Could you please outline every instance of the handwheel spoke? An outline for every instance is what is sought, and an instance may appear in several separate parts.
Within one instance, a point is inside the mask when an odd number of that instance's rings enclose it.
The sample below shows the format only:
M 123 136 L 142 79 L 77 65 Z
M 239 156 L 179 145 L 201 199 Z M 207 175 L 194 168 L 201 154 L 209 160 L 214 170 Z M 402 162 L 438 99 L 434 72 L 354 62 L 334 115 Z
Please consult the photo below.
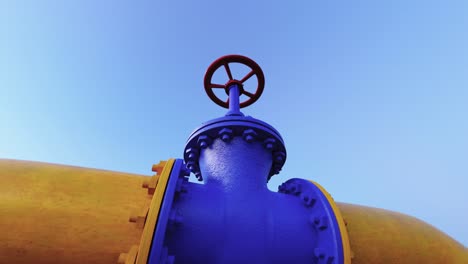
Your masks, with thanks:
M 226 71 L 229 78 L 229 80 L 233 80 L 232 74 L 229 66 L 228 63 L 225 63 L 224 66 Z
M 221 84 L 214 84 L 212 83 L 208 86 L 211 88 L 225 88 L 225 85 Z
M 246 81 L 256 73 L 252 70 L 252 71 L 247 74 L 240 82 L 243 83 Z
M 255 95 L 245 90 L 241 93 L 251 98 Z

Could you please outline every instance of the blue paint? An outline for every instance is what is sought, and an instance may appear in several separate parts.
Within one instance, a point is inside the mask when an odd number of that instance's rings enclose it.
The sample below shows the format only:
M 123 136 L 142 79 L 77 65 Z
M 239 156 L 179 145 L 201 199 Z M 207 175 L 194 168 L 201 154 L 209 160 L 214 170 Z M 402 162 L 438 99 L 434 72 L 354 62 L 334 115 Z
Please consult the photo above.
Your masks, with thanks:
M 219 138 L 214 140 L 209 146 L 200 152 L 200 170 L 204 177 L 204 185 L 184 182 L 186 192 L 176 192 L 177 172 L 172 171 L 162 210 L 177 212 L 182 221 L 163 230 L 165 237 L 160 253 L 169 250 L 167 256 L 174 258 L 174 263 L 227 263 L 342 263 L 342 249 L 339 229 L 330 206 L 321 191 L 310 182 L 298 179 L 292 179 L 280 186 L 280 192 L 272 192 L 267 189 L 266 180 L 273 162 L 271 152 L 260 142 L 248 142 L 238 135 L 227 142 Z M 158 262 L 151 258 L 149 263 L 173 263 L 171 262 Z M 171 205 L 170 211 L 164 208 L 166 204 Z M 165 202 L 173 196 L 172 203 Z M 151 256 L 156 254 L 154 247 Z M 171 196 L 171 192 L 178 193 Z
M 233 116 L 234 115 L 239 116 L 243 116 L 244 115 L 240 112 L 239 97 L 239 92 L 240 86 L 239 88 L 237 84 L 234 84 L 228 87 L 229 93 L 229 110 L 227 114 L 225 115 L 229 116 Z
M 183 160 L 177 159 L 172 167 L 166 188 L 163 201 L 161 206 L 151 247 L 149 258 L 149 263 L 166 263 L 167 260 L 173 259 L 173 256 L 168 255 L 167 247 L 163 247 L 163 243 L 167 229 L 172 227 L 172 225 L 181 224 L 179 223 L 175 223 L 177 217 L 172 214 L 177 213 L 172 210 L 173 201 L 177 194 L 181 192 L 181 186 L 183 182 L 189 180 L 185 177 L 189 175 L 188 171 L 184 170 Z
M 184 263 L 197 264 L 237 264 L 241 263 L 274 264 L 294 263 L 299 264 L 321 263 L 334 264 L 343 263 L 343 251 L 339 228 L 332 209 L 323 193 L 313 184 L 305 180 L 291 179 L 279 187 L 279 192 L 268 191 L 267 182 L 271 176 L 278 174 L 286 160 L 286 151 L 282 137 L 273 127 L 264 122 L 242 114 L 239 110 L 239 87 L 235 84 L 229 86 L 229 110 L 226 116 L 207 122 L 193 132 L 188 139 L 184 152 L 184 157 L 187 168 L 197 176 L 204 184 L 187 183 L 181 160 L 177 160 L 170 176 L 155 234 L 149 260 L 154 264 Z
M 273 162 L 268 175 L 267 181 L 274 175 L 279 173 L 286 160 L 286 151 L 283 140 L 278 131 L 268 124 L 262 121 L 249 116 L 224 116 L 205 123 L 194 131 L 190 136 L 187 142 L 184 154 L 184 158 L 190 170 L 201 180 L 202 176 L 199 166 L 199 155 L 200 151 L 210 144 L 216 138 L 222 137 L 223 131 L 230 130 L 229 136 L 230 138 L 238 136 L 249 138 L 249 136 L 254 140 L 258 142 L 262 142 L 271 152 L 274 157 Z M 281 159 L 277 158 L 281 155 Z

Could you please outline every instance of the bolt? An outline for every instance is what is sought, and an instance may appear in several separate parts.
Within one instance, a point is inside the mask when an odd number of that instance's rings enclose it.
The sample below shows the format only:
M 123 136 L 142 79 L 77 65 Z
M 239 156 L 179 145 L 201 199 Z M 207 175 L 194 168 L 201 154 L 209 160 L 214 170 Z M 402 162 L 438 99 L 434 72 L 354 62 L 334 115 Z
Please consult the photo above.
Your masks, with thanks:
M 195 175 L 198 180 L 198 181 L 202 181 L 203 179 L 200 171 L 198 171 L 194 172 Z
M 197 158 L 199 153 L 198 154 L 198 150 L 194 148 L 188 148 L 186 151 L 186 152 L 188 155 L 188 159 L 189 159 L 193 160 Z
M 328 226 L 328 221 L 327 217 L 323 216 L 321 217 L 312 215 L 310 218 L 310 221 L 320 230 L 325 230 Z
M 282 165 L 277 163 L 272 166 L 272 170 L 273 174 L 279 174 L 280 170 L 281 172 Z
M 314 255 L 319 258 L 323 259 L 325 257 L 325 253 L 323 249 L 321 248 L 315 248 L 314 251 Z
M 176 192 L 179 193 L 186 193 L 188 189 L 187 190 L 187 186 L 185 182 L 184 178 L 179 178 L 181 179 L 178 179 L 176 187 Z
M 282 184 L 278 187 L 278 188 L 280 192 L 288 194 L 299 195 L 301 191 L 301 185 L 294 182 L 286 182 Z
M 157 164 L 154 164 L 152 167 L 152 171 L 155 172 L 157 172 L 157 174 L 161 174 L 162 171 L 165 165 L 166 161 L 161 161 Z
M 194 171 L 196 167 L 196 163 L 193 161 L 189 161 L 186 166 L 189 170 L 193 172 Z
M 252 129 L 248 129 L 243 132 L 243 136 L 244 140 L 248 142 L 249 143 L 253 142 L 253 141 L 257 135 L 257 133 Z
M 276 152 L 274 153 L 275 161 L 275 162 L 280 163 L 282 163 L 284 161 L 286 154 L 283 152 Z
M 179 176 L 180 177 L 187 178 L 184 176 L 188 176 L 190 175 L 190 171 L 187 167 L 183 166 L 182 166 Z
M 204 149 L 208 147 L 211 142 L 211 140 L 208 136 L 204 135 L 200 135 L 202 136 L 199 136 L 197 142 L 200 148 Z
M 316 199 L 312 198 L 310 194 L 303 193 L 302 195 L 301 193 L 301 198 L 303 202 L 306 207 L 310 207 L 314 206 L 314 205 L 316 201 Z
M 282 166 L 281 164 L 277 163 L 276 162 L 273 166 L 273 168 L 279 171 L 281 170 Z
M 149 181 L 145 181 L 147 180 L 143 181 L 142 186 L 144 188 L 148 188 L 149 186 Z
M 289 191 L 293 194 L 296 195 L 300 194 L 301 190 L 301 185 L 297 184 L 298 183 L 293 183 L 291 186 Z
M 225 128 L 221 129 L 218 133 L 218 134 L 224 142 L 226 142 L 230 140 L 232 136 L 233 132 L 231 129 L 227 128 Z
M 318 257 L 318 259 L 317 263 L 321 263 L 332 264 L 336 263 L 334 261 L 334 256 L 327 256 L 326 251 L 322 248 L 315 248 L 314 250 L 314 254 L 317 259 Z
M 274 144 L 276 141 L 276 140 L 272 138 L 269 138 L 265 140 L 264 143 L 264 147 L 268 150 L 272 150 L 274 146 Z

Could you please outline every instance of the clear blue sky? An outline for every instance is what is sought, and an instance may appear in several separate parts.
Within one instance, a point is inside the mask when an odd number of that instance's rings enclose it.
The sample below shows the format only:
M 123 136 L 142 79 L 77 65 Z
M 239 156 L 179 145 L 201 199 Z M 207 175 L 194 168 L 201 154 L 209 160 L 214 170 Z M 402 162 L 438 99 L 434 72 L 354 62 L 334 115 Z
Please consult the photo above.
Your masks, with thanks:
M 339 201 L 374 206 L 410 214 L 430 223 L 468 246 L 468 119 L 468 1 L 458 1 L 281 1 L 23 1 L 0 1 L 0 157 L 75 165 L 150 175 L 152 164 L 171 157 L 181 157 L 186 139 L 193 129 L 206 120 L 221 116 L 225 111 L 211 102 L 204 92 L 202 82 L 205 70 L 214 59 L 227 54 L 241 54 L 251 57 L 262 67 L 266 77 L 265 91 L 258 102 L 242 111 L 270 123 L 282 133 L 286 143 L 288 159 L 282 173 L 274 177 L 270 184 L 272 189 L 289 178 L 300 177 L 318 181 Z

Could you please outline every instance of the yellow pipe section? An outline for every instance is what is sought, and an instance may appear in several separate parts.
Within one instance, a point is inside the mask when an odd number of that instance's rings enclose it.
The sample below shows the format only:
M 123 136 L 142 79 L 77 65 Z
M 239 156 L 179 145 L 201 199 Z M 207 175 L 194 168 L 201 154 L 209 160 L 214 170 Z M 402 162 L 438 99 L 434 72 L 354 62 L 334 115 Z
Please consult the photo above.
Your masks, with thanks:
M 127 252 L 132 245 L 139 244 L 143 228 L 129 222 L 129 216 L 147 203 L 150 197 L 145 189 L 141 187 L 144 180 L 149 178 L 145 176 L 100 170 L 42 163 L 0 159 L 0 263 L 31 264 L 72 263 L 117 263 L 120 253 Z
M 463 264 L 468 263 L 468 252 L 467 248 L 437 229 L 426 223 L 413 217 L 390 211 L 381 209 L 342 203 L 337 204 L 345 221 L 348 232 L 352 254 L 352 264 L 387 264 L 391 263 L 400 264 L 414 264 L 418 263 L 431 264 Z

